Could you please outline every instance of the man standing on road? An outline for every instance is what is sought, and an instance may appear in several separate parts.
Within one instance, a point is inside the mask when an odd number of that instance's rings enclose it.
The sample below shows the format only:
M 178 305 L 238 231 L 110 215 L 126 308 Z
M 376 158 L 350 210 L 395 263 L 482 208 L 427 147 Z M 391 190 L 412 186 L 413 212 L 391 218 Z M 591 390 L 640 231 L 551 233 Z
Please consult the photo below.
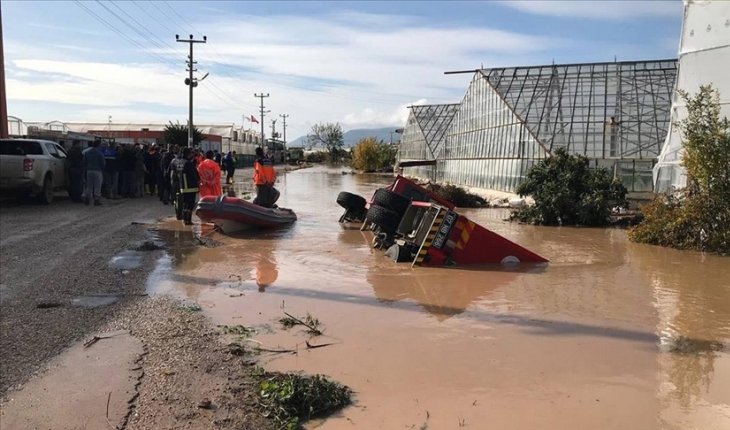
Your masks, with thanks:
M 182 196 L 183 209 L 182 214 L 185 225 L 192 225 L 192 213 L 194 209 L 196 201 L 196 195 L 199 190 L 200 177 L 196 168 L 195 162 L 192 158 L 192 150 L 188 147 L 183 148 L 183 155 L 182 160 L 178 160 L 175 164 L 177 170 L 179 182 L 180 192 Z
M 104 175 L 104 182 L 106 197 L 110 199 L 114 199 L 118 198 L 118 190 L 119 164 L 117 158 L 117 150 L 110 144 L 105 144 L 101 150 L 105 158 L 106 166 L 103 173 Z
M 209 196 L 207 195 L 218 196 L 222 195 L 221 180 L 221 169 L 217 162 L 214 161 L 214 151 L 206 151 L 206 158 L 196 167 L 200 177 L 200 197 Z
M 72 201 L 79 203 L 83 201 L 82 197 L 83 193 L 83 179 L 84 157 L 78 140 L 74 140 L 72 146 L 67 153 L 67 158 L 69 166 L 69 193 Z
M 222 157 L 218 150 L 214 150 L 214 160 L 222 169 Z
M 254 175 L 253 179 L 257 189 L 257 195 L 253 202 L 255 204 L 263 207 L 270 208 L 275 206 L 280 194 L 274 187 L 276 179 L 276 174 L 271 160 L 264 156 L 263 148 L 259 147 L 256 150 L 256 158 L 254 162 Z
M 234 177 L 236 165 L 236 152 L 230 152 L 225 156 L 224 161 L 227 173 L 226 182 L 228 184 L 234 183 Z
M 101 143 L 101 139 L 95 139 L 91 147 L 83 151 L 83 164 L 86 171 L 86 189 L 84 202 L 87 206 L 90 202 L 91 198 L 93 198 L 95 206 L 101 206 L 100 197 L 101 199 L 101 189 L 103 178 L 103 174 L 106 164 L 105 157 L 99 149 Z

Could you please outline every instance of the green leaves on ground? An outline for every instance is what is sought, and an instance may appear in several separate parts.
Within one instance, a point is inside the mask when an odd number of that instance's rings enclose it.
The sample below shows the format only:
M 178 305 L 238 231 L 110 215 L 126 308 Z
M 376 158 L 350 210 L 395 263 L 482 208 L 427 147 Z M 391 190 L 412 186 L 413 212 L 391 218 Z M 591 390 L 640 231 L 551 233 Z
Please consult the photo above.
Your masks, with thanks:
M 331 414 L 343 408 L 351 403 L 352 392 L 350 388 L 320 375 L 311 376 L 289 373 L 267 372 L 260 368 L 256 368 L 251 374 L 259 383 L 260 388 L 259 395 L 260 406 L 265 416 L 272 418 L 285 429 L 300 429 L 302 423 L 313 418 L 323 417 Z

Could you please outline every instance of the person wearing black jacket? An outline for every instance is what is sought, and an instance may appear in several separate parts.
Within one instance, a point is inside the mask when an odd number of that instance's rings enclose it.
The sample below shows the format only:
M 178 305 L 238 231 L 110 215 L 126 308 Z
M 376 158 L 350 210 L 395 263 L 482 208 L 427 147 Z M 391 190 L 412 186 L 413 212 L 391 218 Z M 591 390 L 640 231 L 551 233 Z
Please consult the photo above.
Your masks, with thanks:
M 83 202 L 82 196 L 83 194 L 83 178 L 84 174 L 83 161 L 83 156 L 79 141 L 74 139 L 72 146 L 67 153 L 67 160 L 69 168 L 69 194 L 73 202 L 79 203 Z
M 174 166 L 178 169 L 179 191 L 182 195 L 183 209 L 183 218 L 185 225 L 192 225 L 192 215 L 196 202 L 196 198 L 199 188 L 200 179 L 195 162 L 192 158 L 192 150 L 188 147 L 183 148 L 182 160 L 177 161 Z

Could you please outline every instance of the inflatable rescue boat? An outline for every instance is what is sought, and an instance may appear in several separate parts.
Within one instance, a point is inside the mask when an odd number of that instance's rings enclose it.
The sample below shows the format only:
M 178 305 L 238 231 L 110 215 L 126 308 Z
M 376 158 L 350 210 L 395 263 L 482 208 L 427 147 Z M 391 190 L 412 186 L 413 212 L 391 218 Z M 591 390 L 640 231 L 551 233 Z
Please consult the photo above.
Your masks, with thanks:
M 204 222 L 210 222 L 221 228 L 224 233 L 231 233 L 248 229 L 265 229 L 279 227 L 293 223 L 297 219 L 296 215 L 291 209 L 279 208 L 266 208 L 238 198 L 222 196 L 204 196 L 197 202 L 196 215 Z

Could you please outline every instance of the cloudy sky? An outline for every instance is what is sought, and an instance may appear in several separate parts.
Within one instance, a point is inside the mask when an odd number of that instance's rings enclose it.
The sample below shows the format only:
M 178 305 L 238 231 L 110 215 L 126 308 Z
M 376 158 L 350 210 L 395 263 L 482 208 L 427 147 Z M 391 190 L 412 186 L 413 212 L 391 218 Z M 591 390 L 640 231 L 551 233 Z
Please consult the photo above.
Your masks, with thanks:
M 288 113 L 288 140 L 306 133 L 312 124 L 323 121 L 340 122 L 345 129 L 404 125 L 408 104 L 459 102 L 471 76 L 442 74 L 448 71 L 505 66 L 622 60 L 676 58 L 682 13 L 682 1 L 635 1 L 347 2 L 81 1 L 1 1 L 9 114 L 27 121 L 93 121 L 142 122 L 186 120 L 188 97 L 184 82 L 187 44 L 175 43 L 175 34 L 208 38 L 208 43 L 195 46 L 198 74 L 211 73 L 195 90 L 196 121 L 241 124 L 243 116 L 258 115 L 258 100 L 253 93 L 270 93 L 264 104 L 274 117 Z

